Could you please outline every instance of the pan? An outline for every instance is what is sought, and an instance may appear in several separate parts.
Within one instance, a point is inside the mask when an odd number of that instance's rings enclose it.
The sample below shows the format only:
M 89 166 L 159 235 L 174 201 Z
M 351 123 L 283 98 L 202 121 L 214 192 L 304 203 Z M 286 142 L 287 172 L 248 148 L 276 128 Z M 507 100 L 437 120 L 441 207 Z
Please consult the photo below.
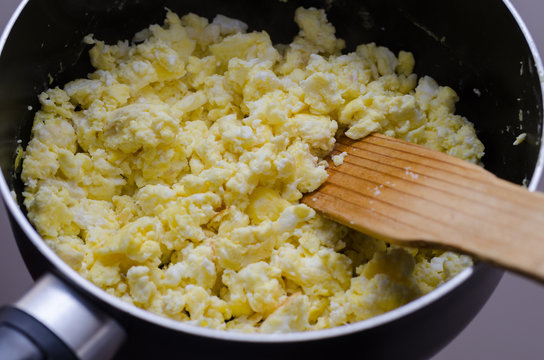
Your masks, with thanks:
M 3 33 L 0 43 L 0 163 L 2 170 L 0 188 L 18 246 L 36 285 L 15 304 L 0 309 L 0 352 L 2 359 L 142 359 L 163 357 L 188 358 L 296 358 L 302 356 L 320 358 L 356 353 L 361 357 L 418 359 L 432 356 L 456 336 L 481 309 L 502 276 L 502 271 L 483 264 L 475 264 L 432 292 L 397 309 L 365 321 L 326 330 L 285 334 L 246 334 L 207 329 L 161 317 L 128 304 L 108 294 L 81 277 L 48 248 L 28 220 L 22 201 L 23 184 L 14 165 L 18 147 L 28 144 L 34 111 L 38 108 L 37 95 L 44 90 L 84 76 L 92 70 L 87 54 L 89 47 L 82 40 L 88 33 L 109 42 L 125 39 L 152 23 L 161 23 L 167 8 L 179 14 L 191 12 L 210 18 L 219 14 L 243 20 L 251 30 L 267 30 L 274 43 L 289 43 L 298 30 L 292 20 L 295 9 L 300 6 L 324 8 L 338 35 L 346 41 L 346 50 L 353 50 L 357 44 L 372 42 L 388 47 L 395 52 L 406 49 L 412 51 L 418 61 L 415 70 L 455 89 L 461 99 L 456 111 L 474 122 L 480 138 L 486 147 L 485 166 L 501 178 L 536 189 L 542 173 L 542 63 L 531 37 L 509 0 L 494 0 L 439 2 L 430 0 L 286 1 L 131 0 L 28 0 L 22 2 Z M 527 133 L 526 141 L 515 147 L 511 144 L 520 131 Z

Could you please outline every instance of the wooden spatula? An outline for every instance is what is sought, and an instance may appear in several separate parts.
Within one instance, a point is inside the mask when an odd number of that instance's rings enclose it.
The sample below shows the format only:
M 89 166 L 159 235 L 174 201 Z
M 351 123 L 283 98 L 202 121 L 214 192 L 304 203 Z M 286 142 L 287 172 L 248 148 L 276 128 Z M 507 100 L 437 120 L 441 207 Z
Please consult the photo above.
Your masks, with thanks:
M 393 243 L 415 246 L 433 246 L 455 250 L 529 276 L 544 282 L 544 194 L 530 192 L 524 188 L 500 179 L 478 166 L 420 146 L 378 134 L 374 134 L 358 141 L 342 138 L 338 141 L 333 154 L 348 153 L 342 165 L 336 166 L 330 161 L 328 180 L 317 191 L 305 195 L 302 201 L 323 214 L 349 227 Z

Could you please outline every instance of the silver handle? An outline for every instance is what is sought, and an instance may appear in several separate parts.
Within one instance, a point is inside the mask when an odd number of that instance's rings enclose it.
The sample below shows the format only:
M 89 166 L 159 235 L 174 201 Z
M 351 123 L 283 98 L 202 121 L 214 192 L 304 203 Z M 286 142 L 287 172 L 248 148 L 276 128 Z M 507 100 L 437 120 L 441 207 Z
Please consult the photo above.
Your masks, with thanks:
M 108 360 L 113 357 L 125 339 L 126 335 L 124 329 L 115 321 L 80 296 L 62 281 L 53 275 L 47 274 L 36 283 L 33 288 L 11 307 L 7 307 L 0 317 L 0 324 L 5 328 L 0 333 L 24 343 L 24 338 L 33 342 L 42 353 L 46 354 L 45 358 L 50 357 L 49 351 L 67 350 L 73 354 L 75 358 L 83 360 Z M 0 339 L 0 344 L 9 344 L 5 339 Z M 1 354 L 2 348 L 0 346 L 0 358 L 4 359 L 6 354 Z M 15 359 L 24 359 L 24 357 L 11 357 Z M 18 352 L 11 347 L 10 352 Z M 43 333 L 48 331 L 52 334 Z

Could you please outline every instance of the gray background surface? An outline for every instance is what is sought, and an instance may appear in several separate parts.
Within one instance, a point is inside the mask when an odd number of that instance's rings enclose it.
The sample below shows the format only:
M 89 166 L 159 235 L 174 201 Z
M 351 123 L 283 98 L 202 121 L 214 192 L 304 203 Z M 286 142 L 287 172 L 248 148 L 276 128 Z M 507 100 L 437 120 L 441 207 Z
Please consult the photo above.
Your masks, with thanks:
M 544 359 L 544 353 L 544 290 L 543 286 L 507 272 L 492 297 L 476 318 L 464 331 L 436 356 L 432 360 L 483 359 L 518 359 Z M 32 280 L 27 271 L 18 252 L 7 221 L 4 207 L 0 205 L 0 304 L 12 302 L 24 293 L 32 284 Z M 544 13 L 544 0 L 512 0 L 532 34 L 541 54 L 544 55 L 544 23 L 541 18 Z M 19 1 L 15 0 L 0 0 L 0 30 L 4 27 Z M 544 183 L 539 188 L 544 191 Z

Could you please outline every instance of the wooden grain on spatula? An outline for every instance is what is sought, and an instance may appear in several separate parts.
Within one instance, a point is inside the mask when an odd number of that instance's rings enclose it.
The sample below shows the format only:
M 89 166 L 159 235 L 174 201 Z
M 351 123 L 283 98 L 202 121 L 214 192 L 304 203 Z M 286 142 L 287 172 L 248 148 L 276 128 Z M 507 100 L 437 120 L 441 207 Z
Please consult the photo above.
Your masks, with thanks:
M 379 134 L 373 134 L 361 140 L 355 141 L 343 137 L 338 142 L 332 155 L 347 152 L 343 164 L 337 167 L 331 162 L 328 170 L 329 178 L 317 191 L 304 196 L 302 202 L 342 224 L 384 240 L 405 245 L 420 246 L 430 245 L 457 250 L 540 280 L 544 281 L 544 194 L 532 193 L 526 189 L 500 179 L 478 166 L 426 148 Z

